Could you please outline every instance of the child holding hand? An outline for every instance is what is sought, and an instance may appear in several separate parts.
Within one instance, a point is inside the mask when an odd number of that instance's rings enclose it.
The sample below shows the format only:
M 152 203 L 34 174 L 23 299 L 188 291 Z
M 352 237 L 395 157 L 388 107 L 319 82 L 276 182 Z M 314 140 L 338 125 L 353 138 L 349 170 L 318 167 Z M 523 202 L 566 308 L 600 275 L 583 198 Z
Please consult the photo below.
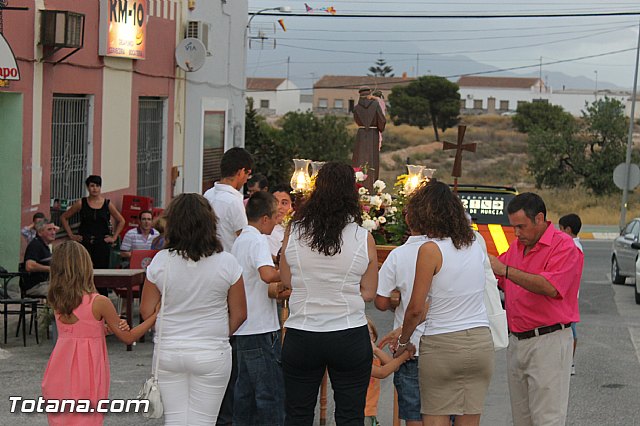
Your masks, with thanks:
M 377 409 L 380 392 L 380 380 L 385 378 L 398 370 L 403 363 L 410 359 L 412 355 L 412 351 L 408 350 L 403 352 L 399 357 L 394 358 L 376 345 L 378 337 L 377 329 L 371 319 L 367 318 L 368 325 L 373 351 L 373 362 L 370 382 L 367 390 L 365 412 L 365 426 L 375 426 L 379 425 L 377 418 Z
M 99 400 L 109 398 L 110 372 L 105 335 L 105 322 L 109 329 L 124 343 L 130 344 L 136 341 L 148 331 L 155 322 L 158 309 L 141 324 L 130 330 L 127 324 L 123 324 L 110 299 L 97 293 L 93 280 L 93 269 L 90 255 L 84 247 L 77 242 L 70 240 L 63 243 L 54 250 L 51 263 L 50 282 L 48 301 L 54 310 L 58 332 L 58 338 L 49 360 L 42 383 L 42 395 L 47 400 L 90 400 L 90 408 L 81 413 L 72 412 L 48 413 L 49 425 L 103 425 L 103 414 L 95 412 Z

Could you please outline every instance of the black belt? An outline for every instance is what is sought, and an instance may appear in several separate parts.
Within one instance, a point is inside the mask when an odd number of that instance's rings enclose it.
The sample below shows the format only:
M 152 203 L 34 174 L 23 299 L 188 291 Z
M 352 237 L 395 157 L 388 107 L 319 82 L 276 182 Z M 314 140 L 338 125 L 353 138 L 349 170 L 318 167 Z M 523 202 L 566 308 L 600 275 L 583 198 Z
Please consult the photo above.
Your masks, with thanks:
M 557 331 L 571 327 L 572 322 L 564 324 L 559 323 L 554 325 L 542 327 L 537 328 L 532 330 L 521 332 L 510 332 L 519 340 L 528 339 L 534 337 L 539 336 Z

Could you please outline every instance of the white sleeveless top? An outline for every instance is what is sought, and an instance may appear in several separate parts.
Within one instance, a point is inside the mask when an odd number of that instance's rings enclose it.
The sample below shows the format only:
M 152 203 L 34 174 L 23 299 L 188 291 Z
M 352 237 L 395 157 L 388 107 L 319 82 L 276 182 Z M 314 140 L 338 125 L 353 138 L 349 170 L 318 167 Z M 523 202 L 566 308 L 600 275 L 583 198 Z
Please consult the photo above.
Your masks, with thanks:
M 290 315 L 285 324 L 287 328 L 318 332 L 328 332 L 348 329 L 366 325 L 365 304 L 360 292 L 360 281 L 367 268 L 369 262 L 367 248 L 368 231 L 355 223 L 350 223 L 344 229 L 342 235 L 343 244 L 340 252 L 331 257 L 310 249 L 304 240 L 300 240 L 299 229 L 293 225 L 285 253 L 291 272 L 292 293 L 289 300 Z
M 442 266 L 439 272 L 434 276 L 429 294 L 431 301 L 427 315 L 424 335 L 434 335 L 465 330 L 477 327 L 490 326 L 484 302 L 484 288 L 485 284 L 484 265 L 484 254 L 478 241 L 474 240 L 471 246 L 457 250 L 450 239 L 442 240 L 430 240 L 438 246 L 442 255 Z

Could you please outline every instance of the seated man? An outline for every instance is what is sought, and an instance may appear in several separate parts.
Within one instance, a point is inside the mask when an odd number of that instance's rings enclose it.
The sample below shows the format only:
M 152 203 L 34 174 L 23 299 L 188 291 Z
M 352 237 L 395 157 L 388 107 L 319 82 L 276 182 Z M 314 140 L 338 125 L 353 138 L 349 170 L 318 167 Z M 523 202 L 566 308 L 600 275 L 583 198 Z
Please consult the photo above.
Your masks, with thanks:
M 159 234 L 152 226 L 153 221 L 152 212 L 150 211 L 142 211 L 140 214 L 139 226 L 131 229 L 126 233 L 120 246 L 120 253 L 122 258 L 128 260 L 131 256 L 131 252 L 134 250 L 149 250 L 153 241 Z
M 37 235 L 27 246 L 24 257 L 25 269 L 29 273 L 25 280 L 25 290 L 27 296 L 47 296 L 49 285 L 49 276 L 51 256 L 51 252 L 49 245 L 55 240 L 57 228 L 55 224 L 51 223 L 45 218 L 36 223 L 35 227 Z
M 35 238 L 37 234 L 36 229 L 36 224 L 44 219 L 45 219 L 45 215 L 41 212 L 36 212 L 32 218 L 32 223 L 26 226 L 21 229 L 21 234 L 24 238 L 28 244 Z

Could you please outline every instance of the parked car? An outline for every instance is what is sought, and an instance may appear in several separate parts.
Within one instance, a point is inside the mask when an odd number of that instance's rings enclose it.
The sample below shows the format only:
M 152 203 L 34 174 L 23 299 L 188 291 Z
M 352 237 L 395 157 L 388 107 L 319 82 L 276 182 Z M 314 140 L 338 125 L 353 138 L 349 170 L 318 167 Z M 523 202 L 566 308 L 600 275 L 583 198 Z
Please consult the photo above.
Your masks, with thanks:
M 639 285 L 640 287 L 640 258 L 636 261 L 635 272 L 635 277 L 636 277 L 634 286 L 635 288 L 635 300 L 636 304 L 640 304 L 640 290 Z M 640 249 L 640 242 L 636 242 L 631 245 L 636 247 L 634 248 Z
M 640 218 L 635 218 L 625 226 L 618 237 L 614 239 L 611 260 L 611 279 L 614 284 L 624 284 L 627 277 L 636 277 L 636 264 L 638 259 L 638 255 L 640 247 Z

